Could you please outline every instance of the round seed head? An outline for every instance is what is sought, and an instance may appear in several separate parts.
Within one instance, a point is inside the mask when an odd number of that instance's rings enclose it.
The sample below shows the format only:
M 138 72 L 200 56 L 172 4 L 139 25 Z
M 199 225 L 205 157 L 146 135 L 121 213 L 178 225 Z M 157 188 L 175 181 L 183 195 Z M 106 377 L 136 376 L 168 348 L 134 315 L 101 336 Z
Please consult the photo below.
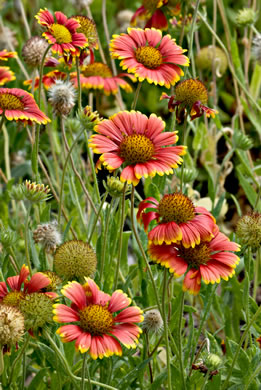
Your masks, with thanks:
M 39 67 L 44 53 L 46 50 L 48 46 L 48 42 L 43 38 L 39 36 L 35 36 L 31 38 L 30 38 L 24 45 L 22 49 L 22 56 L 26 64 L 32 67 Z

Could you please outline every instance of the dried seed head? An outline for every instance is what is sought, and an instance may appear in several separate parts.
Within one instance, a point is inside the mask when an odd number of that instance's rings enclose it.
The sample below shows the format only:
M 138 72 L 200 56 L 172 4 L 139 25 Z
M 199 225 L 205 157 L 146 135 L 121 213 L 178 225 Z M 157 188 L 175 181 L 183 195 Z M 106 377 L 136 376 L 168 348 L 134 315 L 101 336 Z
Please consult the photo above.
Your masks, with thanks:
M 53 304 L 52 299 L 44 293 L 32 293 L 27 295 L 20 301 L 20 305 L 19 307 L 25 319 L 25 330 L 33 329 L 42 328 L 45 324 L 53 322 L 53 313 L 52 315 Z
M 54 267 L 58 275 L 64 277 L 69 280 L 76 278 L 93 277 L 96 270 L 97 261 L 95 252 L 94 251 L 89 244 L 82 241 L 76 240 L 72 240 L 66 242 L 59 246 L 54 255 Z
M 254 250 L 258 249 L 260 247 L 261 243 L 261 214 L 257 212 L 252 212 L 242 217 L 238 222 L 236 228 L 236 233 L 237 235 L 240 239 L 242 244 L 246 245 L 250 247 Z
M 52 222 L 50 223 L 43 224 L 37 226 L 33 233 L 33 238 L 35 243 L 39 243 L 43 246 L 44 250 L 48 253 L 52 253 L 56 250 L 57 246 L 61 244 L 62 240 L 61 239 L 61 235 L 57 228 L 57 222 Z
M 68 116 L 75 104 L 76 94 L 75 90 L 71 82 L 67 81 L 65 82 L 61 80 L 56 80 L 55 83 L 50 88 L 48 92 L 49 96 L 49 100 L 48 100 L 53 108 L 55 115 L 60 116 L 58 115 L 63 115 Z
M 13 345 L 17 343 L 24 334 L 24 318 L 21 312 L 17 308 L 1 304 L 0 307 L 0 347 L 7 346 L 7 350 Z
M 22 56 L 26 64 L 32 67 L 39 67 L 44 53 L 46 50 L 48 46 L 48 42 L 43 38 L 39 36 L 35 36 L 31 38 L 24 44 L 24 45 L 22 49 Z
M 162 330 L 163 326 L 163 321 L 160 312 L 156 309 L 154 310 L 152 310 L 145 312 L 144 317 L 143 325 L 143 329 L 147 331 L 148 332 L 158 332 Z

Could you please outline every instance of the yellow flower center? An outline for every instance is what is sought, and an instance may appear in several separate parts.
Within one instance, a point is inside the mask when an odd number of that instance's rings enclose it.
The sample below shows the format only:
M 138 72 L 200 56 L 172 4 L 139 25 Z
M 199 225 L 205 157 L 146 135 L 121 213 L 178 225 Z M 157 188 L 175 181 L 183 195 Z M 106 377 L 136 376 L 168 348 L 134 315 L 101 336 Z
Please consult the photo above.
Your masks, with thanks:
M 194 206 L 191 200 L 187 197 L 181 193 L 175 193 L 173 194 L 165 195 L 160 202 L 158 207 L 159 213 L 163 220 L 161 221 L 164 223 L 172 221 L 178 223 L 184 223 L 193 219 L 195 215 L 195 211 Z
M 199 243 L 201 244 L 195 246 L 194 248 L 190 247 L 191 248 L 186 248 L 182 245 L 178 246 L 179 252 L 179 256 L 185 260 L 188 264 L 194 268 L 198 268 L 199 265 L 203 264 L 207 264 L 210 259 L 211 253 L 211 251 L 209 247 L 206 243 Z
M 137 48 L 137 49 L 135 53 L 136 60 L 140 63 L 144 65 L 146 67 L 150 69 L 155 69 L 159 67 L 162 63 L 163 62 L 163 58 L 161 52 L 156 48 L 152 46 L 145 46 Z
M 120 156 L 124 158 L 126 162 L 133 163 L 142 163 L 150 160 L 154 153 L 154 144 L 149 138 L 144 135 L 136 134 L 132 135 L 128 136 L 127 135 L 121 143 L 120 148 Z
M 52 34 L 56 40 L 56 41 L 58 44 L 71 43 L 72 41 L 72 36 L 69 30 L 63 25 L 56 23 L 54 24 L 52 24 L 50 28 Z
M 79 311 L 80 322 L 80 326 L 82 327 L 84 331 L 88 332 L 92 335 L 102 335 L 107 333 L 111 331 L 114 321 L 112 314 L 108 311 L 107 307 L 102 306 L 97 304 L 92 304 Z
M 20 291 L 13 291 L 9 293 L 3 298 L 2 303 L 9 306 L 19 306 L 19 303 L 20 301 L 23 297 L 23 293 Z
M 22 110 L 24 109 L 24 105 L 20 99 L 18 97 L 8 93 L 4 93 L 0 94 L 0 108 L 3 110 Z
M 82 69 L 82 72 L 85 77 L 96 76 L 104 77 L 105 79 L 106 77 L 108 78 L 112 77 L 112 73 L 109 67 L 106 65 L 102 63 L 98 62 L 95 62 L 86 66 Z
M 176 100 L 182 103 L 186 106 L 192 107 L 193 105 L 196 101 L 200 101 L 202 104 L 206 104 L 208 100 L 208 95 L 207 90 L 203 83 L 201 81 L 194 79 L 189 79 L 181 82 L 176 86 L 175 91 L 175 100 Z
M 92 20 L 87 17 L 81 15 L 73 16 L 73 17 L 80 25 L 80 27 L 76 29 L 77 33 L 83 33 L 88 40 L 88 46 L 92 47 L 96 45 L 98 41 L 96 26 L 93 20 Z

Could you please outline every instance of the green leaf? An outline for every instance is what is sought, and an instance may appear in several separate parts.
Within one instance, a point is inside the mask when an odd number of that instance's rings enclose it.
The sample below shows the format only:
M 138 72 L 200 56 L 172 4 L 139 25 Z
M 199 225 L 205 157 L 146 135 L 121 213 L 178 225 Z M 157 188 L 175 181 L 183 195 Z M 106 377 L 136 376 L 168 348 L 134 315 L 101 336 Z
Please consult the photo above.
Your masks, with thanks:
M 201 121 L 199 125 L 196 129 L 195 135 L 194 135 L 193 139 L 192 146 L 195 151 L 205 150 L 208 146 L 207 130 L 205 124 L 202 122 Z
M 48 370 L 47 368 L 43 368 L 38 371 L 38 372 L 34 377 L 27 389 L 30 390 L 39 390 L 45 388 L 46 385 L 47 387 L 47 384 L 43 382 L 44 377 L 48 374 Z
M 73 218 L 71 218 L 68 222 L 65 228 L 63 235 L 62 242 L 65 242 L 67 236 L 70 229 L 70 227 L 72 223 Z
M 244 176 L 241 171 L 240 166 L 235 168 L 239 179 L 240 184 L 242 187 L 252 207 L 254 208 L 256 201 L 257 195 L 251 184 L 249 182 Z M 257 209 L 260 213 L 261 209 L 260 199 L 259 202 Z

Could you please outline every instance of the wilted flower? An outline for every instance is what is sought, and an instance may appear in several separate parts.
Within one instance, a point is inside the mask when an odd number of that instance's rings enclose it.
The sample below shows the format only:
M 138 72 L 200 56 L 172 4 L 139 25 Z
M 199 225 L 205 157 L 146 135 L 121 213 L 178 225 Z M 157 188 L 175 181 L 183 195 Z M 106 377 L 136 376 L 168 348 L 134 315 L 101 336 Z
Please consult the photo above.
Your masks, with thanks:
M 24 333 L 24 318 L 21 312 L 17 308 L 10 306 L 5 305 L 0 303 L 0 349 L 4 348 L 8 352 L 11 346 L 15 344 L 20 340 Z
M 16 47 L 18 43 L 16 37 L 15 38 L 16 32 L 12 30 L 7 26 L 2 26 L 4 25 L 0 26 L 0 50 L 7 49 L 9 49 L 9 43 L 13 44 L 11 45 L 15 47 Z
M 33 238 L 35 243 L 40 243 L 43 247 L 47 253 L 52 253 L 56 250 L 57 246 L 61 244 L 61 235 L 57 228 L 57 223 L 55 222 L 50 222 L 52 223 L 47 223 L 40 225 L 39 224 L 33 233 Z
M 252 212 L 248 214 L 239 219 L 239 220 L 236 227 L 236 233 L 237 235 L 240 239 L 242 244 L 249 246 L 254 250 L 258 249 L 260 247 L 261 243 L 261 214 L 257 212 Z
M 36 293 L 27 294 L 24 298 L 20 300 L 20 304 L 19 307 L 24 316 L 25 320 L 25 330 L 34 330 L 40 327 L 41 328 L 48 323 L 53 322 L 53 314 L 52 316 L 53 303 L 52 298 L 46 294 L 40 293 L 34 292 Z
M 236 23 L 241 26 L 245 26 L 250 25 L 254 23 L 256 18 L 256 14 L 254 10 L 251 8 L 246 8 L 239 10 L 236 17 Z
M 43 38 L 39 36 L 33 36 L 25 43 L 22 49 L 22 56 L 26 64 L 32 67 L 39 67 L 43 56 L 48 47 L 48 42 Z
M 65 82 L 61 80 L 56 80 L 55 83 L 50 88 L 48 92 L 49 96 L 48 100 L 53 108 L 54 113 L 57 115 L 63 115 L 68 116 L 75 104 L 76 94 L 75 90 L 73 86 L 69 81 Z
M 144 320 L 142 326 L 145 331 L 150 332 L 158 332 L 162 330 L 163 326 L 163 321 L 160 313 L 159 310 L 155 309 L 154 310 L 150 310 L 145 312 L 144 316 Z
M 224 74 L 226 70 L 228 65 L 228 61 L 226 55 L 222 49 L 218 47 L 215 47 L 210 45 L 201 49 L 197 55 L 196 60 L 196 65 L 200 68 L 198 69 L 212 71 L 213 67 L 211 66 L 214 65 L 214 69 L 215 69 L 218 77 L 220 77 Z
M 67 279 L 71 280 L 76 277 L 79 278 L 86 277 L 94 275 L 96 270 L 97 260 L 96 255 L 94 251 L 88 243 L 78 240 L 72 240 L 64 243 L 58 247 L 54 255 L 54 267 L 58 275 L 65 277 Z
M 107 182 L 106 184 L 104 180 L 103 183 L 105 188 L 108 192 L 111 197 L 118 197 L 122 196 L 123 191 L 124 187 L 124 183 L 117 178 L 118 177 L 111 176 L 107 176 Z

